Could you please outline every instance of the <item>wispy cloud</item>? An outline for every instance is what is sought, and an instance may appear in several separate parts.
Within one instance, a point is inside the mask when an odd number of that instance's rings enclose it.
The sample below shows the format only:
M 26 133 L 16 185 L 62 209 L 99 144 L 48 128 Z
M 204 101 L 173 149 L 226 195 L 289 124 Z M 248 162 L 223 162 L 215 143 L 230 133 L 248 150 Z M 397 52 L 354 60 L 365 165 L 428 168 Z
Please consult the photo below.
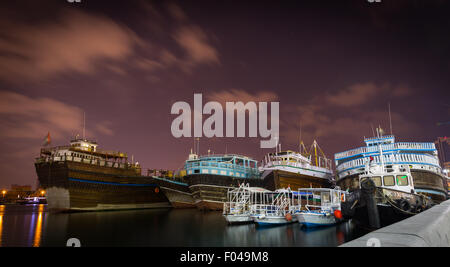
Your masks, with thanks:
M 401 101 L 405 97 L 413 94 L 413 90 L 407 86 L 393 86 L 387 83 L 379 85 L 374 83 L 357 83 L 332 93 L 328 92 L 317 96 L 299 105 L 290 104 L 286 105 L 281 105 L 281 116 L 280 120 L 282 141 L 289 143 L 299 143 L 300 127 L 302 132 L 302 137 L 305 141 L 310 142 L 314 139 L 319 139 L 323 138 L 330 140 L 344 136 L 354 140 L 358 140 L 366 136 L 372 135 L 371 127 L 377 127 L 380 125 L 388 131 L 389 121 L 387 101 L 384 104 L 380 105 L 381 100 Z M 392 120 L 394 124 L 394 131 L 399 134 L 405 134 L 412 130 L 416 130 L 420 128 L 416 123 L 409 119 L 402 113 L 397 110 L 393 109 L 391 113 Z
M 245 90 L 239 89 L 229 89 L 227 90 L 219 91 L 207 94 L 206 97 L 209 101 L 216 101 L 223 104 L 226 102 L 236 102 L 240 101 L 246 103 L 251 101 L 256 102 L 271 102 L 276 101 L 280 98 L 276 93 L 269 91 L 261 91 L 254 93 Z
M 89 13 L 84 11 L 68 9 L 62 9 L 50 23 L 41 20 L 33 24 L 13 19 L 1 18 L 0 37 L 0 79 L 12 83 L 44 80 L 58 75 L 72 72 L 93 75 L 100 69 L 105 69 L 121 75 L 127 75 L 126 67 L 131 66 L 150 73 L 171 68 L 179 69 L 186 73 L 192 72 L 195 67 L 202 64 L 215 65 L 220 63 L 218 52 L 211 43 L 211 38 L 204 30 L 194 23 L 189 21 L 188 17 L 179 6 L 172 4 L 165 10 L 158 9 L 148 3 L 142 3 L 142 11 L 152 18 L 144 38 L 141 33 L 132 30 L 126 25 L 103 15 Z M 167 39 L 172 42 L 168 46 Z
M 91 15 L 85 12 L 69 10 L 63 12 L 58 20 L 51 24 L 42 22 L 35 25 L 26 24 L 15 21 L 2 22 L 4 26 L 0 28 L 0 35 L 4 38 L 0 40 L 0 78 L 13 82 L 22 79 L 38 80 L 61 73 L 73 71 L 86 74 L 94 72 L 96 64 L 106 60 L 123 60 L 132 54 L 134 46 L 142 42 L 137 35 L 126 27 L 115 22 L 105 16 Z
M 46 134 L 50 131 L 52 139 L 66 140 L 78 133 L 82 132 L 83 118 L 83 109 L 51 98 L 33 98 L 18 93 L 7 91 L 0 91 L 0 139 L 3 141 L 7 140 L 20 139 L 43 140 Z M 113 135 L 113 131 L 110 122 L 99 122 L 96 127 L 86 133 L 91 136 L 96 132 L 108 135 Z

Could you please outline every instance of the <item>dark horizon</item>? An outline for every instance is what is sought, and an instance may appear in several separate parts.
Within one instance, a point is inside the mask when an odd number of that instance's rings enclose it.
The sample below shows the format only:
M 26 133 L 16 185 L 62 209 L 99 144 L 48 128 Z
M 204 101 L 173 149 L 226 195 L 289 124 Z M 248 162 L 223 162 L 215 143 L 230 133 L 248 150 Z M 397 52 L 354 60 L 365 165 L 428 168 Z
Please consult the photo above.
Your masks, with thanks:
M 169 128 L 176 115 L 170 115 L 172 103 L 186 100 L 192 107 L 194 93 L 202 93 L 204 101 L 256 101 L 280 101 L 280 141 L 283 149 L 297 149 L 301 122 L 302 138 L 309 147 L 315 138 L 328 157 L 333 158 L 335 153 L 363 146 L 363 138 L 372 135 L 371 124 L 374 128 L 379 125 L 389 133 L 388 103 L 390 103 L 394 136 L 400 141 L 434 142 L 438 137 L 449 136 L 450 106 L 450 35 L 449 3 L 445 1 L 385 1 L 370 3 L 365 0 L 319 1 L 202 1 L 95 1 L 83 0 L 79 3 L 51 0 L 38 2 L 22 0 L 0 4 L 0 140 L 3 150 L 0 160 L 0 187 L 8 187 L 13 184 L 36 186 L 37 178 L 33 163 L 48 132 L 51 136 L 52 146 L 65 145 L 77 134 L 82 135 L 84 111 L 86 115 L 86 138 L 97 140 L 101 149 L 122 151 L 135 158 L 143 168 L 180 169 L 193 145 L 193 138 L 174 138 Z M 260 161 L 270 149 L 260 149 L 261 137 L 253 138 L 200 138 L 200 151 L 205 155 L 209 149 L 217 153 L 227 152 L 248 155 Z

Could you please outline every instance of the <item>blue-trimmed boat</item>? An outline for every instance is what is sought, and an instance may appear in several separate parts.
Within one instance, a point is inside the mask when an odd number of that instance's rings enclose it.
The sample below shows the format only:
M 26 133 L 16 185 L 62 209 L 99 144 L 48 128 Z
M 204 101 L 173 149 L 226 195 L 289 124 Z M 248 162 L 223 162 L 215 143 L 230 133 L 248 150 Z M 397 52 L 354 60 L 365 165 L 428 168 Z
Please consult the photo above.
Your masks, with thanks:
M 257 202 L 256 200 L 250 207 L 250 215 L 256 224 L 262 226 L 271 226 L 282 225 L 292 223 L 297 221 L 296 213 L 300 212 L 300 204 L 297 192 L 293 191 L 289 188 L 285 189 L 278 189 L 274 191 L 261 192 Z
M 394 135 L 382 135 L 382 129 L 377 129 L 378 136 L 364 139 L 366 146 L 353 149 L 335 154 L 335 160 L 337 180 L 337 184 L 344 189 L 355 190 L 359 188 L 359 176 L 364 173 L 366 163 L 371 160 L 371 164 L 379 165 L 384 164 L 386 168 L 392 169 L 395 166 L 404 165 L 409 167 L 415 188 L 415 192 L 424 194 L 431 197 L 436 202 L 440 202 L 446 199 L 447 190 L 444 185 L 445 183 L 443 171 L 439 163 L 438 154 L 434 143 L 430 142 L 396 142 Z
M 250 157 L 234 154 L 213 154 L 201 156 L 191 152 L 187 161 L 186 159 L 184 168 L 186 172 L 185 179 L 194 198 L 196 207 L 203 210 L 222 210 L 227 198 L 227 192 L 231 189 L 237 188 L 244 183 L 252 187 L 262 187 L 263 181 L 258 170 L 258 162 Z
M 303 188 L 298 190 L 298 194 L 301 200 L 301 211 L 295 214 L 299 223 L 307 227 L 323 227 L 335 225 L 343 220 L 341 209 L 341 202 L 345 201 L 346 192 L 337 189 L 319 188 Z

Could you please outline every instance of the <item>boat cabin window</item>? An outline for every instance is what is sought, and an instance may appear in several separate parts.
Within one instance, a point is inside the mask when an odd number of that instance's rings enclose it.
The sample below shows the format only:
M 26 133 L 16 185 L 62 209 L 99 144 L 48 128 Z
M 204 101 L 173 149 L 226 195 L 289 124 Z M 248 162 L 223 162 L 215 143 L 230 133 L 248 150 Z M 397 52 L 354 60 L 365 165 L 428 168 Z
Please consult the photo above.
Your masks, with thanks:
M 397 175 L 397 185 L 402 186 L 407 186 L 408 184 L 408 176 L 406 175 Z
M 390 175 L 388 176 L 384 176 L 383 179 L 384 186 L 393 186 L 395 185 L 394 176 Z
M 321 203 L 329 203 L 330 201 L 330 197 L 329 193 L 325 192 L 322 192 L 321 195 Z
M 380 187 L 378 186 L 382 186 L 382 184 L 381 177 L 379 176 L 374 177 L 370 178 L 372 179 L 375 185 L 375 186 Z

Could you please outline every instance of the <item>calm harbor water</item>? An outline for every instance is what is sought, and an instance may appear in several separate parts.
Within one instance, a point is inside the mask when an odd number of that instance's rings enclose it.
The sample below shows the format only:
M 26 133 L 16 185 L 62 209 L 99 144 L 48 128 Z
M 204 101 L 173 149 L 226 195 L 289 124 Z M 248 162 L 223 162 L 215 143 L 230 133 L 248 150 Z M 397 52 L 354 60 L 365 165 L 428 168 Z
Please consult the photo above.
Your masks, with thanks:
M 260 246 L 336 246 L 364 235 L 368 232 L 357 227 L 351 222 L 343 223 L 337 226 L 313 230 L 304 230 L 298 223 L 281 226 L 271 227 L 259 227 L 253 224 L 231 226 L 227 225 L 220 212 L 203 212 L 193 209 L 185 210 L 167 209 L 93 212 L 55 214 L 47 212 L 47 205 L 0 205 L 0 246 L 54 246 L 66 246 L 68 238 L 76 238 L 80 240 L 82 246 L 167 246 L 218 247 L 227 246 L 231 247 Z

